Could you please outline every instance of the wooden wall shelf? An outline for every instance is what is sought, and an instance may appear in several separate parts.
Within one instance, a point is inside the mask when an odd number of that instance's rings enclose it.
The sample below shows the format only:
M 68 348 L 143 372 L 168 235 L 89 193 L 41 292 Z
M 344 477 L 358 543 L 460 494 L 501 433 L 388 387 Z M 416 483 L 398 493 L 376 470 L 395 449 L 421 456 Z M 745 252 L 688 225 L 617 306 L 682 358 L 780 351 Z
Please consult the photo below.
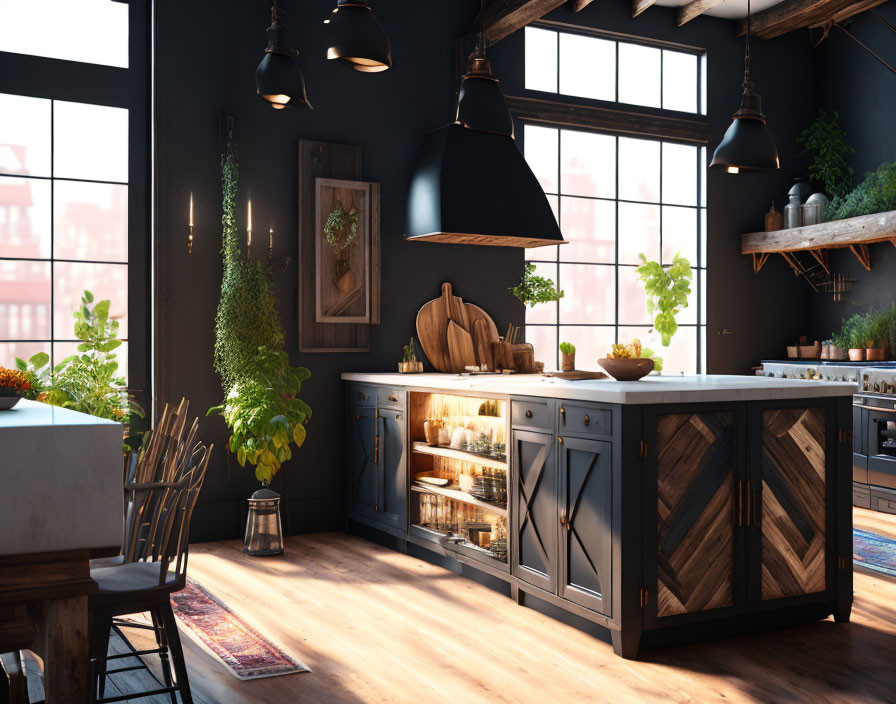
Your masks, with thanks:
M 759 232 L 747 233 L 742 236 L 742 253 L 752 255 L 755 273 L 759 271 L 772 253 L 779 253 L 791 264 L 792 253 L 803 251 L 808 252 L 827 269 L 824 249 L 849 248 L 868 271 L 872 270 L 868 244 L 891 241 L 896 247 L 896 210 L 818 224 L 769 232 Z

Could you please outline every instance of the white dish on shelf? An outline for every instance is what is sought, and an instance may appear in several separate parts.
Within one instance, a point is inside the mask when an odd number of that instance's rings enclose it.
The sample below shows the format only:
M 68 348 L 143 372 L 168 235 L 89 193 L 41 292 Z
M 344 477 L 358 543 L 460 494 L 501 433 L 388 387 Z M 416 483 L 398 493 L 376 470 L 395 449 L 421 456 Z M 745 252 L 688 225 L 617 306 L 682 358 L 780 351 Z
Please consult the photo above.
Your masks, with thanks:
M 439 486 L 443 487 L 449 484 L 451 480 L 441 477 L 437 477 L 430 474 L 419 474 L 415 476 L 415 480 L 425 484 L 429 484 L 435 486 Z

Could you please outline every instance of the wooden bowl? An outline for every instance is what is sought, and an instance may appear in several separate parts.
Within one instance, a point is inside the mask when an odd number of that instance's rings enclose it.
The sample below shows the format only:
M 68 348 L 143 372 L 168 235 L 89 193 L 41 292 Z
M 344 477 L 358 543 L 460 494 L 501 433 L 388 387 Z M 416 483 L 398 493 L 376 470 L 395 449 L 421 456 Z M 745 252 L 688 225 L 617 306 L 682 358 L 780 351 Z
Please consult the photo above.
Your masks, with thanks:
M 635 381 L 640 379 L 650 373 L 654 368 L 654 361 L 648 358 L 622 359 L 601 358 L 597 360 L 601 367 L 617 381 Z
M 13 408 L 19 401 L 22 397 L 17 394 L 12 394 L 8 395 L 0 395 L 0 410 L 9 410 Z

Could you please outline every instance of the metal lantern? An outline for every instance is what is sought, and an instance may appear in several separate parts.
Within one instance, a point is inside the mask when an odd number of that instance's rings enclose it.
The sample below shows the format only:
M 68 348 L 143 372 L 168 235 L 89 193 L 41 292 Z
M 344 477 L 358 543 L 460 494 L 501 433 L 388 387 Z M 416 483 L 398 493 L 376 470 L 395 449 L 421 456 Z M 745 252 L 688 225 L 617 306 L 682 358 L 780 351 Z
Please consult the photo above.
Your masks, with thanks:
M 280 511 L 280 495 L 266 487 L 256 491 L 248 501 L 249 507 L 243 551 L 252 556 L 266 556 L 282 554 L 284 550 Z

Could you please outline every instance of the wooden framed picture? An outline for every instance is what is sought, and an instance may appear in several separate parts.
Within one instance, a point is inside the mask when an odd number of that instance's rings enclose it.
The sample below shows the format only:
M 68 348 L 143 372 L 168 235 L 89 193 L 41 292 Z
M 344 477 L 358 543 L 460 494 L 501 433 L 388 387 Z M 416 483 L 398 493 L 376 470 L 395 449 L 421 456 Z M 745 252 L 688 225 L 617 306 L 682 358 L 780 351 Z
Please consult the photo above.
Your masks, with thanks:
M 351 324 L 371 322 L 371 287 L 370 283 L 371 233 L 371 192 L 370 183 L 337 179 L 317 178 L 315 182 L 315 321 L 319 323 L 338 323 Z

